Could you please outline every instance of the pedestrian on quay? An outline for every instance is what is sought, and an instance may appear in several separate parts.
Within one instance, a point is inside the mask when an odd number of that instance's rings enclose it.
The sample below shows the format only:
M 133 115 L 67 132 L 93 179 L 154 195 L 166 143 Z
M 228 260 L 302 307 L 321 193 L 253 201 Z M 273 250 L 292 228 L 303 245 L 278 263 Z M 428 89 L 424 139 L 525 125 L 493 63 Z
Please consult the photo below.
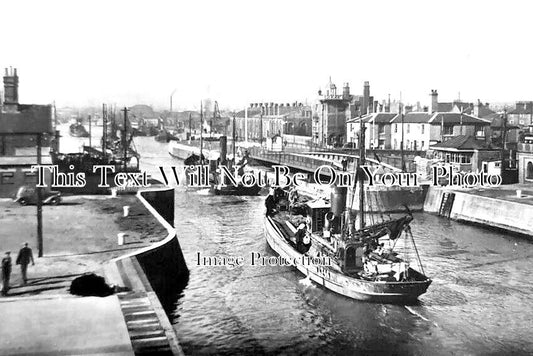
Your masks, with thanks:
M 10 251 L 6 251 L 5 255 L 2 260 L 1 262 L 2 272 L 2 284 L 3 282 L 2 291 L 2 295 L 5 296 L 7 295 L 9 289 L 9 285 L 12 266 L 12 261 L 10 255 Z
M 30 262 L 31 262 L 33 266 L 35 265 L 32 252 L 32 249 L 28 247 L 28 242 L 26 242 L 25 241 L 23 249 L 22 247 L 19 252 L 16 260 L 16 264 L 21 266 L 21 273 L 24 286 L 27 282 L 27 268 Z
M 345 157 L 341 162 L 342 163 L 343 171 L 347 171 L 348 161 Z

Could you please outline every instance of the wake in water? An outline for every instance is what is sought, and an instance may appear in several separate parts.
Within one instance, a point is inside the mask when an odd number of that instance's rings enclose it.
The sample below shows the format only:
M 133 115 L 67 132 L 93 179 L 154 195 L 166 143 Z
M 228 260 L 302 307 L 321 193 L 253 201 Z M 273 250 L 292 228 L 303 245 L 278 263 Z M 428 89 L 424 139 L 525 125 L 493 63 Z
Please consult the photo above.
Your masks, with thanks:
M 308 275 L 306 278 L 299 280 L 299 283 L 305 286 L 309 287 L 313 285 L 311 280 L 310 279 Z
M 195 192 L 198 194 L 201 195 L 210 195 L 210 189 L 208 188 L 204 188 L 206 189 L 201 189 Z

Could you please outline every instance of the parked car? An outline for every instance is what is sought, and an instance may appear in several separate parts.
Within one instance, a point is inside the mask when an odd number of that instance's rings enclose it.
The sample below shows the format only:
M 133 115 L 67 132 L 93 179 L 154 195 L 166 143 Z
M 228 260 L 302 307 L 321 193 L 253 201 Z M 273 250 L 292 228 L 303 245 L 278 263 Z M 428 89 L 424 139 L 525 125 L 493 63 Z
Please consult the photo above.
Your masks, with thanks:
M 34 187 L 25 186 L 21 186 L 17 192 L 15 199 L 15 201 L 22 205 L 33 204 L 37 204 L 37 189 Z M 61 201 L 61 193 L 57 191 L 48 190 L 42 189 L 42 203 L 45 204 L 58 205 Z

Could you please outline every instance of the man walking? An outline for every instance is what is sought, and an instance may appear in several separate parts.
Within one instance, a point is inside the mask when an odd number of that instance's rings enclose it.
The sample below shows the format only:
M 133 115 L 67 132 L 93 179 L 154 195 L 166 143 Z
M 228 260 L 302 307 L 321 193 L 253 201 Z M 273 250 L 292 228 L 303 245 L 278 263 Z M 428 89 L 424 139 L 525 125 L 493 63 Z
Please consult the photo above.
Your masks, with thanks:
M 1 262 L 2 270 L 2 281 L 3 285 L 2 290 L 2 296 L 6 296 L 9 289 L 10 275 L 11 275 L 12 261 L 10 255 L 10 251 L 7 251 L 4 257 Z
M 31 261 L 32 265 L 34 265 L 34 261 L 32 252 L 31 248 L 28 247 L 28 243 L 26 242 L 23 247 L 19 252 L 16 261 L 16 265 L 20 264 L 21 266 L 21 270 L 23 282 L 24 286 L 27 282 L 27 267 Z

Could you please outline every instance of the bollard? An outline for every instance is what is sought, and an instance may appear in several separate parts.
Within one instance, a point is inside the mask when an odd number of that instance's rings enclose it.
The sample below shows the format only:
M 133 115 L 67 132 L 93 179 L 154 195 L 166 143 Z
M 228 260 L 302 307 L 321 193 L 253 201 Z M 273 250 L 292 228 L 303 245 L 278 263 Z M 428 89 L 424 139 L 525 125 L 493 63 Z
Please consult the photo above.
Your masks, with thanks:
M 118 240 L 118 245 L 120 246 L 124 245 L 125 241 L 125 233 L 119 233 L 117 234 Z
M 516 190 L 516 194 L 517 198 L 521 198 L 522 196 L 522 190 Z
M 126 217 L 129 215 L 129 210 L 130 206 L 123 206 L 123 216 Z

